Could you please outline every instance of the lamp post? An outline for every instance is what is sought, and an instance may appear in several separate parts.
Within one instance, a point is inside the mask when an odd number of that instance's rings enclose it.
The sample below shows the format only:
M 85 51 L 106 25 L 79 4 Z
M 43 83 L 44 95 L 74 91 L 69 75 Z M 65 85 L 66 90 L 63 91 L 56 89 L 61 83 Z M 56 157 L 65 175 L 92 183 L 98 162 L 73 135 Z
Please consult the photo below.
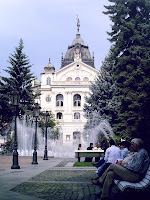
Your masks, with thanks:
M 17 120 L 18 110 L 18 106 L 20 98 L 18 91 L 14 91 L 12 94 L 12 105 L 16 106 L 15 107 L 15 121 L 14 136 L 14 141 L 13 156 L 13 163 L 11 167 L 11 169 L 20 169 L 20 166 L 18 164 L 18 159 L 17 144 Z
M 45 114 L 46 118 L 46 123 L 45 136 L 45 145 L 44 156 L 43 160 L 48 160 L 47 149 L 47 132 L 48 124 L 48 120 L 50 115 L 49 114 L 47 110 L 46 112 L 46 116 Z
M 0 113 L 0 135 L 2 132 L 2 115 Z M 1 106 L 0 105 L 0 107 L 1 107 Z
M 34 146 L 33 159 L 32 164 L 38 164 L 37 159 L 37 153 L 36 149 L 37 145 L 37 125 L 38 119 L 37 121 L 40 111 L 40 107 L 38 103 L 36 103 L 34 109 L 33 109 L 35 120 L 36 118 L 35 125 L 35 135 Z

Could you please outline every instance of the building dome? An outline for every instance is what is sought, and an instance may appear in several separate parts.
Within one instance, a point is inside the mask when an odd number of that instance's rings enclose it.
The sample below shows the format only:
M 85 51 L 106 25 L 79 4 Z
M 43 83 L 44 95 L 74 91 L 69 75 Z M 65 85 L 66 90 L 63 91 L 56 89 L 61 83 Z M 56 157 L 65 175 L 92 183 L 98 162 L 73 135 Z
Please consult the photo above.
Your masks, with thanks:
M 34 82 L 34 83 L 35 86 L 39 86 L 40 84 L 40 80 L 39 79 L 35 79 Z
M 68 48 L 64 58 L 63 57 L 62 55 L 61 68 L 62 68 L 75 61 L 76 59 L 77 61 L 77 57 L 83 62 L 89 65 L 94 68 L 95 68 L 94 63 L 94 58 L 95 57 L 91 58 L 90 50 L 89 52 L 89 47 L 85 45 L 84 41 L 81 38 L 79 33 L 79 29 L 80 23 L 79 25 L 79 20 L 78 18 L 77 27 L 78 27 L 76 37 L 72 42 L 71 46 L 68 46 Z
M 53 64 L 51 64 L 50 59 L 49 57 L 49 63 L 45 65 L 44 69 L 44 73 L 50 73 L 55 72 L 55 69 Z
M 80 38 L 80 34 L 76 34 L 76 38 L 72 41 L 72 45 L 78 44 L 85 45 L 83 40 Z

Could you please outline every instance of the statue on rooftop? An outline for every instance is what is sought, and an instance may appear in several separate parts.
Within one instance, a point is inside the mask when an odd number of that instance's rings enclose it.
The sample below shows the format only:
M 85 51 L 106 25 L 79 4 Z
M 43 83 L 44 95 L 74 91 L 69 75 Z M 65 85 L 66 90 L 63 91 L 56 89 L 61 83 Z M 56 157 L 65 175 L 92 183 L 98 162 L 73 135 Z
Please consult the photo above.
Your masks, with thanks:
M 80 22 L 77 14 L 77 32 L 79 33 Z

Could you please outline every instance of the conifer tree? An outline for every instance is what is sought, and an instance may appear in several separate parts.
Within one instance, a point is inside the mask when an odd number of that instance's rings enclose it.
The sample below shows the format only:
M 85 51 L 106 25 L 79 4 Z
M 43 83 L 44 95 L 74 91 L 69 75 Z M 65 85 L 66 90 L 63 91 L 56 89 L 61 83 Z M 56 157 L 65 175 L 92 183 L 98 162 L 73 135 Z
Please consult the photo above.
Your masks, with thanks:
M 150 93 L 150 31 L 150 0 L 109 0 L 112 4 L 109 6 L 105 6 L 106 10 L 105 14 L 109 15 L 112 22 L 112 31 L 108 34 L 111 36 L 110 39 L 114 46 L 114 53 L 116 62 L 115 62 L 114 66 L 113 76 L 116 81 L 116 88 L 115 95 L 118 96 L 121 105 L 118 111 L 118 118 L 115 125 L 115 133 L 119 134 L 123 137 L 129 137 L 142 136 L 142 134 L 148 134 L 150 130 L 148 125 L 145 133 L 141 133 L 142 128 L 144 124 L 143 122 L 146 120 L 150 123 L 150 116 L 149 112 L 143 113 L 146 109 L 145 105 L 149 105 Z
M 113 95 L 115 88 L 115 82 L 112 77 L 112 71 L 114 63 L 112 51 L 111 49 L 108 57 L 106 57 L 104 62 L 103 63 L 99 74 L 94 83 L 91 84 L 90 89 L 90 95 L 85 97 L 85 102 L 84 109 L 85 115 L 88 119 L 88 124 L 84 127 L 87 127 L 87 129 L 90 125 L 91 127 L 90 120 L 93 125 L 93 126 L 99 123 L 100 121 L 105 119 L 112 125 L 116 115 L 117 110 L 119 105 L 116 101 L 116 100 L 113 96 Z M 94 119 L 94 124 L 92 123 L 93 121 Z
M 33 94 L 32 87 L 32 83 L 31 83 L 34 77 L 30 70 L 31 67 L 29 59 L 23 52 L 23 48 L 24 48 L 22 39 L 20 39 L 19 46 L 15 48 L 15 52 L 9 57 L 9 61 L 8 62 L 12 65 L 6 68 L 8 69 L 4 70 L 8 73 L 9 77 L 1 77 L 1 85 L 0 92 L 3 96 L 4 98 L 4 95 L 6 100 L 7 98 L 7 104 L 8 102 L 9 104 L 12 92 L 12 91 L 17 90 L 20 96 L 20 100 L 21 104 L 19 106 L 22 113 L 23 114 L 28 110 L 32 109 L 32 108 L 34 101 L 35 95 Z M 4 116 L 8 114 L 6 112 L 2 114 L 4 115 Z M 11 110 L 11 105 L 10 108 Z

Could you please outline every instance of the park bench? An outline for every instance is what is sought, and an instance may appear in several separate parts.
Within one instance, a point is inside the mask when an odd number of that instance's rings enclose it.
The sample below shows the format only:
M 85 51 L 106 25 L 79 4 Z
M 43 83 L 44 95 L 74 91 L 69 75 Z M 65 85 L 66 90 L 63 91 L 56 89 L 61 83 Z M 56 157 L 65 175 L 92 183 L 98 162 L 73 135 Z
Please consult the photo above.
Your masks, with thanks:
M 148 169 L 143 179 L 140 181 L 136 183 L 132 183 L 127 181 L 114 180 L 114 182 L 117 186 L 121 192 L 128 192 L 132 190 L 139 192 L 144 191 L 150 186 L 150 164 L 148 168 Z
M 75 150 L 75 157 L 78 158 L 78 162 L 80 162 L 80 158 L 83 157 L 87 157 L 91 158 L 95 157 L 95 158 L 99 157 L 103 157 L 104 155 L 104 150 Z

